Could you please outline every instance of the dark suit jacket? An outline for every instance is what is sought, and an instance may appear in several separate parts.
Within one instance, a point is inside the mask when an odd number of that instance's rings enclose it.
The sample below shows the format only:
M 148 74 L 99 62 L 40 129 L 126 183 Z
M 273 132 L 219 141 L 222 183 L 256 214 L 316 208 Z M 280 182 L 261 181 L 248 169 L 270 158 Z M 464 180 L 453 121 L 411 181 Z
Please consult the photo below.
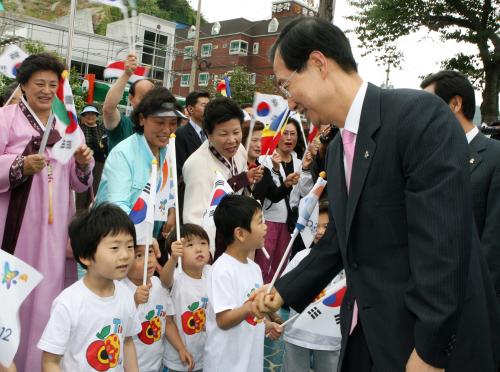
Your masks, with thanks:
M 201 146 L 202 142 L 198 134 L 189 122 L 185 125 L 178 128 L 175 133 L 176 135 L 175 141 L 176 149 L 176 156 L 177 172 L 179 183 L 178 191 L 179 197 L 179 215 L 182 223 L 183 210 L 184 202 L 185 186 L 182 175 L 182 168 L 187 158 Z
M 414 347 L 425 362 L 438 367 L 446 367 L 448 372 L 496 371 L 500 357 L 500 308 L 495 297 L 473 220 L 468 150 L 463 130 L 449 109 L 440 98 L 424 92 L 409 90 L 382 90 L 369 84 L 363 105 L 356 143 L 349 198 L 346 190 L 341 139 L 338 135 L 329 146 L 326 159 L 330 210 L 330 223 L 324 237 L 299 266 L 277 282 L 276 287 L 286 303 L 301 312 L 343 267 L 346 272 L 348 289 L 342 305 L 341 327 L 343 333 L 341 362 L 344 354 L 355 298 L 359 309 L 359 317 L 376 371 L 384 372 L 402 372 Z
M 178 176 L 182 176 L 182 168 L 184 164 L 188 157 L 200 147 L 202 143 L 200 138 L 190 123 L 185 125 L 178 128 L 175 133 L 176 135 L 175 141 L 176 147 L 176 153 L 177 171 Z
M 479 132 L 474 138 L 469 145 L 470 151 L 470 161 L 469 159 L 473 196 L 473 207 L 475 220 L 482 247 L 488 264 L 498 298 L 500 299 L 500 142 L 488 138 Z

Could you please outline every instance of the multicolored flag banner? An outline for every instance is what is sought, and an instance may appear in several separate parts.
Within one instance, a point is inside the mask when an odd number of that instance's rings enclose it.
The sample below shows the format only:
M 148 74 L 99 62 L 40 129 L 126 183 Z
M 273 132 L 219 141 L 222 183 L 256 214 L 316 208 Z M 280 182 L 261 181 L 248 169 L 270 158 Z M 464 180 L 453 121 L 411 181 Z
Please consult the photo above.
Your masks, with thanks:
M 155 206 L 155 221 L 167 221 L 168 213 L 168 209 L 176 207 L 175 199 L 176 187 L 176 183 L 174 180 L 174 173 L 176 169 L 172 167 L 175 162 L 175 136 L 170 138 L 165 158 L 160 171 L 160 175 L 158 183 Z
M 61 163 L 66 165 L 82 142 L 82 137 L 78 130 L 78 121 L 76 111 L 74 104 L 74 100 L 69 80 L 69 73 L 65 70 L 62 74 L 58 87 L 57 94 L 52 103 L 52 111 L 59 125 L 64 129 L 64 133 L 60 133 L 62 138 L 53 146 L 53 157 Z
M 224 78 L 217 83 L 216 91 L 220 93 L 222 96 L 230 98 L 232 97 L 231 94 L 230 81 L 228 77 L 229 76 L 224 76 Z
M 270 125 L 265 127 L 261 139 L 261 154 L 265 155 L 272 154 L 274 150 L 277 146 L 282 135 L 285 129 L 292 112 L 287 107 L 284 111 L 273 120 Z
M 341 338 L 340 321 L 340 309 L 346 290 L 346 281 L 345 276 L 342 271 L 317 298 L 317 300 L 308 306 L 295 321 L 293 328 L 302 330 L 316 334 L 330 337 Z
M 28 56 L 28 54 L 22 50 L 19 46 L 15 45 L 10 45 L 5 48 L 4 52 L 0 56 L 0 73 L 11 79 L 15 79 L 17 74 L 18 69 L 22 63 Z
M 20 325 L 18 315 L 18 310 L 22 303 L 35 287 L 39 284 L 43 277 L 40 273 L 18 258 L 0 249 L 0 297 L 2 301 L 0 308 L 0 364 L 8 368 L 12 363 L 20 342 Z
M 153 159 L 151 169 L 150 177 L 147 183 L 136 202 L 134 204 L 129 214 L 129 217 L 135 225 L 137 245 L 152 245 L 155 214 L 156 187 L 153 186 L 157 184 L 157 163 L 156 159 Z
M 113 61 L 108 64 L 104 71 L 103 75 L 105 79 L 116 79 L 123 75 L 125 68 L 125 61 Z M 131 84 L 138 80 L 146 78 L 148 75 L 149 71 L 146 67 L 142 66 L 138 66 L 128 80 Z

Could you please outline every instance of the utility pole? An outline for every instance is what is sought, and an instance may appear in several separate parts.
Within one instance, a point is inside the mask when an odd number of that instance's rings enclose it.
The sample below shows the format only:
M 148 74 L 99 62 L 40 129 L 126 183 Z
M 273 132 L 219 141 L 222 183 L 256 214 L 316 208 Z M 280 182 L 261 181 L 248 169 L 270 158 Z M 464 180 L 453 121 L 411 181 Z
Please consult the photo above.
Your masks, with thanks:
M 335 9 L 336 5 L 336 0 L 320 0 L 318 12 L 318 17 L 326 20 L 332 23 L 334 22 Z
M 192 59 L 190 79 L 189 88 L 190 91 L 193 91 L 195 86 L 196 74 L 198 59 L 199 36 L 200 29 L 201 11 L 201 0 L 198 0 L 198 5 L 196 21 L 196 25 L 195 38 L 194 42 Z
M 74 32 L 74 27 L 76 12 L 76 4 L 77 0 L 71 0 L 70 17 L 69 16 L 68 33 L 67 49 L 66 58 L 66 64 L 68 71 L 71 69 L 71 64 L 72 48 Z

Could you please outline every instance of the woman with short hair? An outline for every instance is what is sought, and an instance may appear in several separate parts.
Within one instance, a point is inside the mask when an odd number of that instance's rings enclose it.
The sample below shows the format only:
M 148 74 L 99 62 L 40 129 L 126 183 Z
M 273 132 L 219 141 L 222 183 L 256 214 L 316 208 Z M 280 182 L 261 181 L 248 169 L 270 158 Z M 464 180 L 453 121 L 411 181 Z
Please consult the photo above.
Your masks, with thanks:
M 64 165 L 53 158 L 53 145 L 60 139 L 66 128 L 54 119 L 44 154 L 38 154 L 41 140 L 51 113 L 51 105 L 56 95 L 61 74 L 65 68 L 53 55 L 43 53 L 29 56 L 19 68 L 16 78 L 23 94 L 18 104 L 0 108 L 0 238 L 2 242 L 2 249 L 16 256 L 43 274 L 43 280 L 27 298 L 20 309 L 20 317 L 22 333 L 16 360 L 18 371 L 40 371 L 41 352 L 36 345 L 49 318 L 50 306 L 53 300 L 65 286 L 65 277 L 69 275 L 76 280 L 76 262 L 71 258 L 67 258 L 68 237 L 67 228 L 75 210 L 71 189 L 81 193 L 91 185 L 93 162 L 91 150 L 84 144 L 79 147 L 72 158 Z M 84 143 L 84 135 L 78 127 L 78 131 Z

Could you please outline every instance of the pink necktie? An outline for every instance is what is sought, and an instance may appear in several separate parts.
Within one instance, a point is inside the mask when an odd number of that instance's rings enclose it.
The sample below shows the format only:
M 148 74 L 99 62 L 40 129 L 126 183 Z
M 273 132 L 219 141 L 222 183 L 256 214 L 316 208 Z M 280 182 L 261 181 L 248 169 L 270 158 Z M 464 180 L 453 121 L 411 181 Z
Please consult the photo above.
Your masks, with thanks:
M 345 129 L 343 129 L 341 134 L 346 162 L 345 173 L 346 179 L 347 191 L 349 191 L 351 175 L 352 173 L 352 167 L 354 155 L 356 134 Z M 354 305 L 351 326 L 349 334 L 353 334 L 352 333 L 356 326 L 358 321 L 358 307 L 355 299 Z

